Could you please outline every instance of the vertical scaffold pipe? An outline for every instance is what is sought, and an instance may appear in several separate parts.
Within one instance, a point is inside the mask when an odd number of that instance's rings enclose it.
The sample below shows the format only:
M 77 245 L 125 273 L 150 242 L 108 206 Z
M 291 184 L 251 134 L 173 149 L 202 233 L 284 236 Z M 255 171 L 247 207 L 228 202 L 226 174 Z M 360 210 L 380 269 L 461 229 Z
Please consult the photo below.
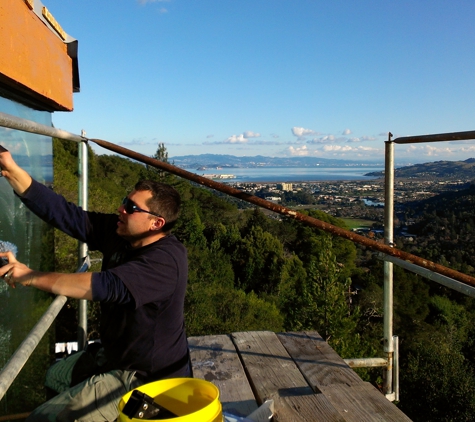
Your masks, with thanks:
M 388 360 L 388 364 L 384 372 L 384 378 L 383 391 L 385 395 L 391 395 L 393 390 L 392 386 L 393 352 L 394 352 L 393 341 L 393 263 L 388 261 L 384 261 L 384 351 Z M 385 194 L 384 217 L 384 241 L 387 246 L 393 247 L 393 224 L 394 194 L 394 144 L 391 140 L 392 134 L 388 133 L 388 140 L 385 144 Z
M 87 141 L 79 142 L 78 151 L 78 170 L 79 174 L 78 183 L 78 205 L 84 210 L 88 210 L 88 156 Z M 87 301 L 83 299 L 78 301 L 78 350 L 84 350 L 87 344 L 87 335 L 88 331 L 87 320 L 87 310 L 88 306 Z M 87 243 L 82 242 L 78 242 L 78 263 L 80 263 L 84 260 L 88 253 Z M 85 132 L 82 130 L 82 137 L 85 137 Z
M 399 400 L 399 339 L 397 335 L 393 336 L 394 352 L 393 375 L 393 383 L 394 399 L 397 403 Z

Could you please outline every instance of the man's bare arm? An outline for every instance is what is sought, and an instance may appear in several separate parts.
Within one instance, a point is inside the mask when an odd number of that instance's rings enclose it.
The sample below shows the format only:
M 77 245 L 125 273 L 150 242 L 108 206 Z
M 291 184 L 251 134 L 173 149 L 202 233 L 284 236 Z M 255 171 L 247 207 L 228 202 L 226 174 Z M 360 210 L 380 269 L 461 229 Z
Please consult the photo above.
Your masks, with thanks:
M 50 292 L 57 295 L 62 295 L 76 299 L 81 299 L 92 300 L 92 286 L 91 282 L 92 278 L 92 273 L 73 273 L 69 274 L 61 273 L 50 273 L 38 272 L 34 271 L 33 274 L 30 285 L 44 291 Z
M 32 286 L 44 291 L 59 295 L 64 295 L 71 298 L 92 300 L 92 273 L 57 273 L 33 271 L 24 264 L 16 260 L 12 252 L 0 253 L 0 257 L 6 257 L 9 263 L 0 268 L 0 275 L 11 287 L 15 288 L 16 284 L 21 284 L 25 286 Z

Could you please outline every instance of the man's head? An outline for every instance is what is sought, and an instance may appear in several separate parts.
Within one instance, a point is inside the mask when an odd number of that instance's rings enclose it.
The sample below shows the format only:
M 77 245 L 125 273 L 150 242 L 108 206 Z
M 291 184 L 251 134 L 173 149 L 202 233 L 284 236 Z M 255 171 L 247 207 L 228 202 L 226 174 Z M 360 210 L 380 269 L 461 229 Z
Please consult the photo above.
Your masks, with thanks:
M 118 234 L 130 242 L 133 247 L 140 247 L 157 240 L 170 232 L 177 220 L 179 213 L 181 200 L 177 191 L 169 185 L 153 181 L 145 180 L 137 183 L 133 191 L 126 197 L 121 205 L 118 209 L 119 213 L 119 218 L 117 230 Z
M 152 196 L 146 202 L 150 211 L 161 216 L 166 221 L 161 230 L 165 233 L 169 233 L 176 223 L 180 213 L 181 199 L 179 194 L 172 186 L 162 183 L 149 180 L 144 180 L 138 182 L 135 186 L 135 191 L 149 191 Z

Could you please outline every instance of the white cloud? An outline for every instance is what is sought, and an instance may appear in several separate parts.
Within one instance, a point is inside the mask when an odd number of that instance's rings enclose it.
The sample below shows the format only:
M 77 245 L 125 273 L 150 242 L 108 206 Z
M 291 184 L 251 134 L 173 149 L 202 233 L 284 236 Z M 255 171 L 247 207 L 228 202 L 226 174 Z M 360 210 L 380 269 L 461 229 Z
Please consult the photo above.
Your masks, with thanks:
M 385 151 L 384 150 L 384 147 L 380 148 L 376 148 L 367 146 L 360 146 L 362 145 L 358 146 L 358 149 L 364 151 L 381 152 Z
M 261 136 L 260 133 L 256 133 L 251 131 L 246 131 L 242 134 L 244 138 L 256 138 Z
M 438 143 L 424 144 L 409 144 L 395 145 L 395 159 L 399 161 L 402 159 L 412 162 L 431 162 L 444 160 L 453 161 L 463 161 L 475 157 L 475 145 L 463 145 L 453 142 L 436 142 Z
M 264 140 L 252 139 L 253 138 L 260 138 L 262 134 L 250 131 L 247 131 L 243 133 L 238 135 L 233 135 L 224 140 L 220 141 L 211 142 L 209 141 L 203 142 L 203 145 L 222 145 L 227 144 L 240 145 L 251 145 L 256 146 L 261 145 L 265 146 L 276 145 L 281 145 L 282 143 L 275 141 L 268 141 Z M 211 138 L 215 135 L 208 135 L 207 138 Z
M 409 155 L 416 155 L 421 156 L 421 155 L 429 157 L 437 158 L 438 157 L 443 159 L 448 158 L 458 152 L 464 150 L 464 148 L 459 149 L 448 147 L 440 147 L 429 145 L 409 145 L 404 151 Z M 397 157 L 397 152 L 395 152 L 395 156 Z
M 361 145 L 354 146 L 348 145 L 338 145 L 334 144 L 332 145 L 324 145 L 321 149 L 315 152 L 323 156 L 332 157 L 332 158 L 336 157 L 348 159 L 382 159 L 384 155 L 383 149 L 374 148 Z
M 318 133 L 313 130 L 309 129 L 306 129 L 302 127 L 293 127 L 291 130 L 294 136 L 301 138 L 306 137 L 304 136 L 318 135 Z
M 347 136 L 351 134 L 352 132 L 351 130 L 347 128 L 347 129 L 344 130 L 342 134 L 342 135 Z
M 337 137 L 334 135 L 327 135 L 315 138 L 306 143 L 317 144 L 340 143 L 353 143 L 367 141 L 373 141 L 377 138 L 368 136 L 356 137 L 352 137 L 348 138 L 345 136 L 341 136 Z M 346 130 L 350 133 L 352 131 Z
M 310 153 L 309 152 L 306 145 L 301 146 L 303 147 L 296 147 L 290 146 L 287 151 L 289 155 L 294 156 L 306 156 Z
M 375 148 L 362 145 L 353 146 L 346 144 L 328 144 L 319 146 L 316 150 L 309 150 L 307 145 L 299 146 L 290 146 L 285 150 L 280 152 L 282 155 L 291 156 L 312 156 L 324 158 L 336 158 L 354 160 L 384 160 L 384 148 Z
M 260 133 L 256 133 L 251 131 L 247 131 L 243 133 L 238 135 L 233 135 L 221 142 L 216 142 L 216 144 L 241 144 L 248 143 L 250 138 L 257 138 L 261 136 Z
M 323 151 L 328 152 L 346 152 L 354 150 L 354 148 L 350 146 L 332 145 L 324 145 L 323 147 Z
M 233 144 L 246 143 L 248 142 L 248 139 L 242 134 L 238 135 L 233 135 L 227 139 L 224 143 L 229 143 Z
M 332 143 L 337 141 L 339 139 L 332 135 L 327 135 L 317 138 L 315 138 L 310 141 L 308 141 L 308 143 L 315 144 L 319 144 Z M 339 138 L 340 140 L 343 138 Z

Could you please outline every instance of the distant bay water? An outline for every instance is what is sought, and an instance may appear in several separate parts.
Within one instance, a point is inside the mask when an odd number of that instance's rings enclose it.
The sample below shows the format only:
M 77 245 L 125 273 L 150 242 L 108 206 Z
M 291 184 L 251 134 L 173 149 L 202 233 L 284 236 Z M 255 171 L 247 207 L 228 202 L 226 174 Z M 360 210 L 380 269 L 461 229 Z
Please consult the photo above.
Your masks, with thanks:
M 373 176 L 365 176 L 366 173 L 384 171 L 384 166 L 351 166 L 333 167 L 314 166 L 310 167 L 263 167 L 241 168 L 225 168 L 185 169 L 199 175 L 215 179 L 221 182 L 261 183 L 268 182 L 272 183 L 299 182 L 337 181 L 352 180 L 373 180 L 377 178 Z
M 373 176 L 364 176 L 369 173 L 384 171 L 384 166 L 364 166 L 360 167 L 352 166 L 343 166 L 341 167 L 277 167 L 223 168 L 185 169 L 201 176 L 216 176 L 216 180 L 223 182 L 261 183 L 268 182 L 272 183 L 325 181 L 362 180 L 373 180 L 377 178 Z M 53 170 L 52 166 L 42 166 L 34 169 L 26 168 L 36 178 L 44 183 L 52 183 L 53 179 Z

